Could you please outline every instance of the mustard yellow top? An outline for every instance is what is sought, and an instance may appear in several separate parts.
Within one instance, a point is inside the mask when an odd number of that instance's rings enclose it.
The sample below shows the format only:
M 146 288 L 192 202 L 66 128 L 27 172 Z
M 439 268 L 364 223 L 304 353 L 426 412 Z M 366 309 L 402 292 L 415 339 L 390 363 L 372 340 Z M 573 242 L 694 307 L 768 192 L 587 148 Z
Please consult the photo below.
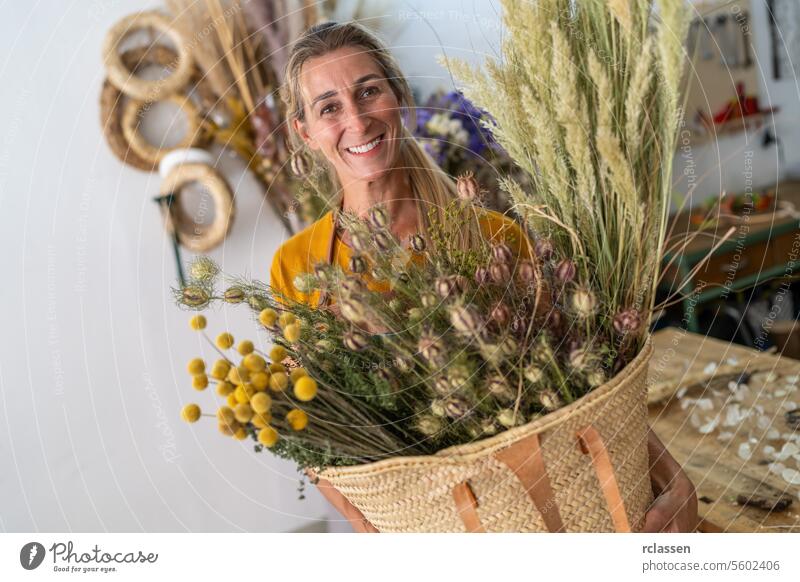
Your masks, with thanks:
M 270 275 L 270 286 L 284 296 L 311 306 L 317 306 L 319 299 L 319 291 L 314 291 L 310 294 L 302 293 L 295 288 L 293 282 L 296 275 L 312 272 L 315 264 L 328 262 L 328 247 L 334 227 L 333 211 L 330 211 L 318 220 L 290 238 L 281 245 L 273 257 Z M 479 224 L 484 237 L 491 243 L 505 242 L 518 257 L 530 257 L 532 252 L 530 241 L 516 221 L 496 211 L 485 209 L 479 209 Z M 333 252 L 334 261 L 347 273 L 352 250 L 336 235 Z M 381 289 L 380 281 L 369 287 Z

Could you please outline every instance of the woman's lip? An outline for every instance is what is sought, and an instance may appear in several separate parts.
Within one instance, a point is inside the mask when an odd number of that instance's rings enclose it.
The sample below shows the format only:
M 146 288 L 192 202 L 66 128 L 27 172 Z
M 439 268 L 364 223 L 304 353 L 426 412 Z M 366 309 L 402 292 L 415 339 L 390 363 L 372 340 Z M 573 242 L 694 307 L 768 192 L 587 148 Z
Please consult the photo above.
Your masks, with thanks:
M 379 143 L 369 151 L 362 153 L 351 152 L 348 148 L 345 148 L 345 152 L 352 156 L 361 157 L 369 157 L 373 154 L 377 152 L 382 146 L 384 142 L 384 134 L 381 134 L 366 143 L 370 143 L 376 139 L 380 138 Z

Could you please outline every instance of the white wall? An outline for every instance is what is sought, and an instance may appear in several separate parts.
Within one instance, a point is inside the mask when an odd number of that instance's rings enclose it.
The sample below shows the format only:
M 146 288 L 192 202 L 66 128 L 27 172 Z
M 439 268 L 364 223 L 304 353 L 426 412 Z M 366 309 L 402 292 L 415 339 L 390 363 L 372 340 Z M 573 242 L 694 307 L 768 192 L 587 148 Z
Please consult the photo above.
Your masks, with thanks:
M 122 166 L 107 149 L 98 122 L 98 93 L 104 74 L 98 50 L 105 32 L 117 19 L 144 6 L 135 0 L 45 1 L 37 3 L 9 2 L 0 21 L 0 128 L 0 233 L 4 248 L 0 256 L 2 325 L 0 329 L 0 531 L 240 531 L 289 531 L 329 515 L 325 502 L 312 490 L 305 501 L 297 501 L 295 466 L 252 451 L 252 443 L 221 438 L 212 419 L 188 426 L 177 417 L 182 403 L 194 400 L 212 410 L 213 393 L 192 391 L 184 368 L 187 360 L 196 355 L 215 356 L 187 327 L 188 315 L 174 307 L 168 288 L 176 281 L 172 253 L 151 198 L 159 189 L 159 177 Z M 446 77 L 434 62 L 436 30 L 445 46 L 484 53 L 499 31 L 496 5 L 454 1 L 437 3 L 438 14 L 428 14 L 428 25 L 406 14 L 423 1 L 396 4 L 408 23 L 395 39 L 404 69 L 428 92 Z M 267 279 L 270 258 L 285 235 L 253 184 L 234 160 L 223 164 L 236 191 L 237 214 L 231 235 L 213 254 L 227 271 Z M 243 308 L 212 313 L 209 329 L 251 338 L 254 328 Z

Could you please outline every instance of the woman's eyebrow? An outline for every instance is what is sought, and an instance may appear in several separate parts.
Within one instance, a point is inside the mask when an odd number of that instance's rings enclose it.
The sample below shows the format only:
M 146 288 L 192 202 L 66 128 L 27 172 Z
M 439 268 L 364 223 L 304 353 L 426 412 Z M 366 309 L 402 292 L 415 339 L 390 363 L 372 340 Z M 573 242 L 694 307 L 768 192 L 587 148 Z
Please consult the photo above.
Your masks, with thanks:
M 371 73 L 358 78 L 352 86 L 355 87 L 360 85 L 370 80 L 375 79 L 381 79 L 382 77 L 375 73 Z M 324 100 L 336 95 L 338 91 L 330 90 L 314 98 L 311 104 L 312 109 L 319 101 Z

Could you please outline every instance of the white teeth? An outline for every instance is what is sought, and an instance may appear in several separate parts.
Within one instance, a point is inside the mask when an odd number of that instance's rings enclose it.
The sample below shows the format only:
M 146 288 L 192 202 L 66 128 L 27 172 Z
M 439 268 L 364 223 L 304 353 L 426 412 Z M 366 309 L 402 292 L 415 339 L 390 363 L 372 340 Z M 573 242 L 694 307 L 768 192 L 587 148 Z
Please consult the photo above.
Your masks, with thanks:
M 347 148 L 348 151 L 352 153 L 357 153 L 361 154 L 369 151 L 376 147 L 380 141 L 382 136 L 379 136 L 373 141 L 363 145 L 350 148 Z

